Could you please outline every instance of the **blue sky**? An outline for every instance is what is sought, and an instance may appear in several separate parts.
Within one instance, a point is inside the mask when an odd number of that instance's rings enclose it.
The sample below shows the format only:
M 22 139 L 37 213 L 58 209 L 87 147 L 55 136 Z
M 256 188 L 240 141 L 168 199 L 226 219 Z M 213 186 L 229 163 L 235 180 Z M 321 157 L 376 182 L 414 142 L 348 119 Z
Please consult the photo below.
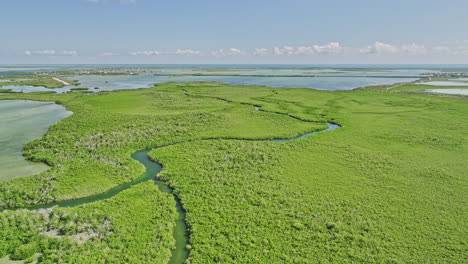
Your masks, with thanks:
M 0 64 L 19 63 L 230 63 L 304 63 L 308 64 L 337 63 L 434 63 L 438 64 L 457 63 L 468 63 L 468 0 L 394 0 L 390 1 L 378 0 L 239 0 L 235 1 L 209 0 L 176 0 L 172 1 L 146 0 L 1 0 L 0 7 L 1 40 L 0 49 Z

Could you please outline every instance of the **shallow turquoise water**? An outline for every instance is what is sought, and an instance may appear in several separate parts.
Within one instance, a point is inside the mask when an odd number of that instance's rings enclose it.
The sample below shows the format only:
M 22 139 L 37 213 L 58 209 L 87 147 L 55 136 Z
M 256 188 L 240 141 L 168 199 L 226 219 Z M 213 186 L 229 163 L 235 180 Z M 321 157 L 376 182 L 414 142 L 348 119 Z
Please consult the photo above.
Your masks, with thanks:
M 49 126 L 72 114 L 62 106 L 48 102 L 39 102 L 19 100 L 0 100 L 0 181 L 37 174 L 49 168 L 45 164 L 26 161 L 22 155 L 23 146 L 28 142 L 40 137 L 47 132 Z

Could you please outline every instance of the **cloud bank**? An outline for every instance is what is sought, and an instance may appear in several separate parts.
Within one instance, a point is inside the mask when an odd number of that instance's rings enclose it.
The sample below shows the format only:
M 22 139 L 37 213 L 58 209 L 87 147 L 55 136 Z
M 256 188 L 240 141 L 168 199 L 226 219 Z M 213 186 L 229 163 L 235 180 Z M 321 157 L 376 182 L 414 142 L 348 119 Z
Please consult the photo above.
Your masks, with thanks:
M 53 49 L 46 49 L 44 50 L 28 50 L 24 51 L 24 54 L 28 56 L 77 56 L 80 54 L 75 50 L 66 50 L 59 52 Z
M 423 58 L 433 56 L 440 58 L 444 56 L 468 56 L 468 41 L 459 41 L 442 45 L 428 46 L 415 43 L 399 44 L 388 43 L 377 41 L 372 44 L 362 47 L 356 47 L 346 46 L 338 42 L 331 42 L 327 44 L 319 44 L 295 46 L 286 45 L 282 46 L 276 46 L 269 48 L 265 47 L 261 47 L 250 49 L 242 49 L 233 47 L 227 48 L 221 48 L 204 51 L 192 48 L 174 49 L 176 50 L 162 52 L 155 49 L 114 52 L 105 51 L 91 55 L 86 56 L 109 57 L 139 56 L 144 57 L 164 56 L 209 57 L 217 58 L 230 57 L 288 57 L 292 58 L 297 57 L 312 57 L 316 56 L 325 57 L 329 56 L 334 57 L 341 57 L 368 58 L 372 57 L 381 58 L 392 58 L 415 57 Z M 77 50 L 66 50 L 58 51 L 55 49 L 31 49 L 23 51 L 25 56 L 47 56 L 51 57 L 64 56 L 70 56 L 77 57 L 81 55 Z
M 278 56 L 285 55 L 290 55 L 288 56 L 295 55 L 335 55 L 342 54 L 344 50 L 340 43 L 336 42 L 331 42 L 331 43 L 323 45 L 300 46 L 296 47 L 291 46 L 275 47 L 273 49 L 274 54 Z
M 174 53 L 178 55 L 194 56 L 198 56 L 202 54 L 201 51 L 192 49 L 176 49 L 178 50 Z

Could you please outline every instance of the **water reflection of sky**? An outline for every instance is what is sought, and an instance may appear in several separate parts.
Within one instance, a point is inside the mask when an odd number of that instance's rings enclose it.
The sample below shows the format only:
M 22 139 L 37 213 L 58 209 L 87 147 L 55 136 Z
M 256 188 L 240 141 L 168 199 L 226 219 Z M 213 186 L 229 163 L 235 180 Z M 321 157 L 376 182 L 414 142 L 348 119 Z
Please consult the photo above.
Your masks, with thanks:
M 464 95 L 468 95 L 468 89 L 432 89 L 428 90 L 425 91 L 429 92 L 437 93 L 448 94 Z
M 466 82 L 447 81 L 446 81 L 434 81 L 430 82 L 426 82 L 422 83 L 419 84 L 434 86 L 467 86 L 468 88 L 468 83 Z
M 0 88 L 3 89 L 10 89 L 15 92 L 23 92 L 27 93 L 32 92 L 54 92 L 61 93 L 65 92 L 70 91 L 71 87 L 72 89 L 74 87 L 70 86 L 62 88 L 54 89 L 50 89 L 45 87 L 39 86 L 26 86 L 22 85 L 14 86 L 4 86 L 2 87 L 0 83 Z

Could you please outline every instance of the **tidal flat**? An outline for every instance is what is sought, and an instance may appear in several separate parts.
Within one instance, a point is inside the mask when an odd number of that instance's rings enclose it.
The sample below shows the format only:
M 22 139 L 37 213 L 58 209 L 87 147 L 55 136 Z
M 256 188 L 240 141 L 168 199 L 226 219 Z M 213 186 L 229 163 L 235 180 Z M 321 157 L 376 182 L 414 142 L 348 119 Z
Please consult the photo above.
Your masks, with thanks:
M 426 91 L 434 93 L 448 94 L 463 95 L 468 95 L 468 89 L 431 89 Z
M 418 84 L 434 86 L 464 86 L 468 87 L 468 83 L 464 82 L 450 81 L 432 81 L 430 82 L 418 83 Z

